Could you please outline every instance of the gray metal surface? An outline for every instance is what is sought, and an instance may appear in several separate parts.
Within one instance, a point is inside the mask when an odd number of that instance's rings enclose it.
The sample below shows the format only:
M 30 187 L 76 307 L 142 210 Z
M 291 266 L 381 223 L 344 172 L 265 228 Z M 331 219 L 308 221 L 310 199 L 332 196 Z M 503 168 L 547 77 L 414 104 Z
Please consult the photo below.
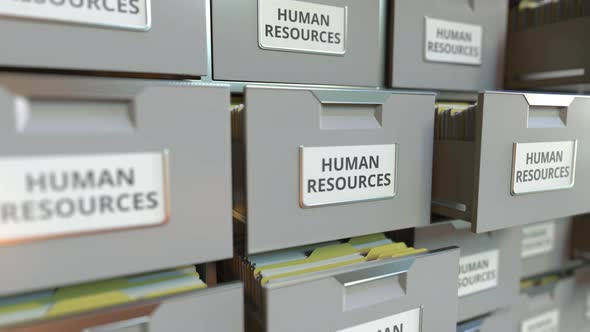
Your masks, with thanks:
M 552 251 L 522 259 L 522 277 L 525 278 L 556 271 L 566 267 L 571 260 L 570 252 L 571 248 L 571 235 L 570 233 L 572 218 L 563 218 L 555 220 L 547 221 L 538 224 L 551 223 L 554 225 L 554 247 Z
M 467 223 L 459 221 L 452 221 L 420 228 L 416 228 L 414 247 L 419 248 L 424 247 L 430 249 L 452 246 L 459 246 L 462 257 L 497 249 L 499 251 L 497 287 L 460 297 L 458 301 L 458 321 L 463 321 L 488 314 L 498 309 L 508 307 L 518 298 L 520 275 L 520 256 L 515 253 L 520 253 L 521 237 L 520 229 L 509 229 L 483 234 L 475 234 L 471 233 Z
M 466 211 L 438 204 L 433 204 L 433 211 L 439 214 L 472 222 L 472 230 L 480 233 L 588 212 L 589 208 L 582 198 L 590 195 L 590 175 L 585 171 L 590 162 L 590 146 L 586 143 L 590 138 L 588 131 L 590 99 L 584 96 L 571 96 L 572 102 L 566 109 L 566 120 L 561 127 L 533 128 L 528 125 L 530 107 L 524 93 L 487 92 L 480 94 L 476 116 L 476 133 L 474 142 L 452 141 L 437 141 L 434 146 L 433 201 L 456 203 L 464 206 Z M 515 196 L 511 194 L 513 155 L 514 143 L 565 141 L 578 140 L 575 182 L 574 188 Z M 552 101 L 563 100 L 559 95 L 544 94 L 540 98 L 547 102 L 547 107 L 552 107 Z
M 502 1 L 474 0 L 394 0 L 391 4 L 390 22 L 393 26 L 389 42 L 392 50 L 389 56 L 390 66 L 388 74 L 391 86 L 398 88 L 406 88 L 473 91 L 500 88 L 503 82 L 504 56 L 507 26 L 508 4 Z M 483 44 L 482 65 L 470 65 L 430 62 L 424 61 L 425 16 L 443 20 L 479 25 L 483 27 Z
M 576 288 L 574 277 L 569 277 L 549 285 L 526 290 L 521 296 L 513 309 L 521 324 L 526 320 L 546 313 L 557 309 L 559 312 L 559 331 L 578 331 L 575 327 L 576 323 L 573 319 L 576 315 L 573 309 L 574 304 L 573 299 L 574 293 L 579 293 L 585 296 L 588 292 L 583 292 Z
M 246 90 L 246 135 L 247 228 L 248 232 L 247 249 L 249 254 L 373 233 L 413 227 L 429 224 L 430 212 L 433 118 L 434 95 L 424 94 L 405 94 L 388 92 L 332 90 L 315 91 L 291 88 L 267 88 L 250 86 Z M 338 146 L 384 144 L 398 144 L 397 179 L 397 196 L 390 199 L 302 209 L 299 204 L 299 146 Z M 341 104 L 345 115 L 347 109 L 352 111 L 341 128 L 321 129 L 322 111 L 327 107 Z M 364 107 L 371 106 L 381 111 L 381 127 L 373 129 L 362 128 L 362 119 L 356 119 L 355 106 Z
M 70 155 L 108 153 L 113 154 L 168 150 L 170 154 L 170 192 L 171 214 L 169 223 L 156 227 L 119 231 L 0 246 L 0 265 L 4 266 L 0 279 L 0 296 L 161 269 L 224 259 L 232 256 L 230 143 L 229 113 L 229 88 L 225 86 L 212 86 L 161 81 L 132 80 L 35 75 L 18 75 L 2 74 L 0 81 L 0 157 Z M 123 132 L 81 131 L 70 128 L 33 133 L 15 130 L 18 98 L 40 98 L 48 100 L 78 99 L 98 102 L 120 100 L 133 104 L 134 128 Z
M 149 332 L 184 331 L 190 331 L 196 329 L 203 331 L 226 331 L 237 332 L 244 331 L 244 312 L 243 287 L 241 283 L 234 283 L 227 285 L 221 285 L 208 290 L 204 290 L 201 295 L 197 291 L 191 296 L 186 296 L 174 298 L 161 304 L 150 319 Z
M 76 332 L 148 332 L 192 331 L 196 328 L 203 331 L 226 331 L 239 332 L 244 331 L 244 320 L 243 287 L 241 283 L 231 283 L 211 288 L 170 296 L 165 298 L 150 300 L 103 310 L 94 311 L 68 317 L 27 324 L 7 329 L 8 332 L 32 332 L 53 331 Z
M 258 32 L 258 0 L 235 1 L 231 0 L 213 0 L 212 5 L 212 50 L 213 76 L 214 80 L 232 81 L 317 84 L 330 85 L 363 86 L 369 87 L 382 86 L 385 82 L 385 54 L 386 16 L 384 0 L 366 0 L 361 2 L 352 0 L 306 0 L 305 2 L 343 7 L 348 6 L 348 32 L 346 51 L 345 55 L 330 55 L 263 49 L 259 47 Z
M 0 31 L 9 32 L 0 34 L 0 43 L 2 47 L 2 56 L 0 56 L 0 67 L 16 67 L 40 69 L 53 69 L 177 75 L 197 77 L 207 75 L 207 35 L 206 12 L 207 0 L 176 0 L 158 1 L 151 1 L 152 25 L 148 31 L 135 31 L 113 28 L 18 18 L 0 17 Z
M 418 308 L 422 308 L 421 332 L 445 332 L 456 331 L 456 288 L 459 251 L 455 248 L 429 254 L 391 260 L 379 261 L 358 267 L 341 268 L 322 273 L 297 282 L 296 278 L 274 285 L 269 285 L 264 292 L 265 303 L 266 331 L 270 332 L 279 331 L 336 331 Z M 365 277 L 363 270 L 374 270 L 380 267 L 385 267 L 393 271 L 397 270 L 398 274 L 385 278 L 366 282 L 356 286 L 347 287 L 338 279 L 355 273 Z M 436 270 L 436 278 L 432 277 Z

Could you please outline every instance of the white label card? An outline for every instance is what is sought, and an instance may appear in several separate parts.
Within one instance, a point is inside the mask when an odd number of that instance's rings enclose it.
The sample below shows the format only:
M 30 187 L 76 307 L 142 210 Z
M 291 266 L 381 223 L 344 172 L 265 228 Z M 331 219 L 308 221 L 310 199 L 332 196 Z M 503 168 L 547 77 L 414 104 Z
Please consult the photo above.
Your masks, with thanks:
M 363 324 L 353 327 L 340 330 L 336 332 L 421 332 L 421 308 L 417 308 L 412 310 Z
M 0 16 L 10 16 L 84 24 L 144 31 L 149 30 L 151 25 L 151 7 L 150 0 L 38 0 L 5 0 L 0 2 Z
M 396 144 L 388 145 L 352 146 L 328 147 L 300 147 L 300 206 L 308 207 L 380 199 L 394 198 L 396 192 Z
M 26 240 L 119 229 L 152 226 L 166 223 L 169 215 L 168 206 L 168 173 L 166 153 L 135 153 L 130 154 L 64 156 L 20 158 L 0 158 L 0 244 Z
M 521 332 L 559 332 L 559 328 L 560 314 L 558 310 L 553 310 L 542 314 L 528 319 L 522 322 L 521 328 Z
M 482 65 L 482 52 L 483 28 L 480 26 L 425 17 L 425 60 L 433 62 L 454 63 L 472 65 Z
M 515 195 L 556 190 L 572 188 L 574 184 L 577 147 L 577 141 L 563 141 L 560 142 L 514 143 L 514 149 L 512 183 L 512 194 Z
M 471 255 L 467 255 L 460 258 L 458 292 L 458 296 L 461 297 L 476 293 L 482 291 L 497 287 L 498 283 L 499 267 L 499 250 L 496 249 Z
M 523 233 L 521 257 L 526 258 L 532 257 L 548 253 L 553 250 L 555 242 L 555 222 L 549 222 L 547 223 L 535 224 L 523 227 Z
M 586 306 L 585 315 L 587 320 L 590 320 L 590 292 L 587 292 L 586 297 Z
M 268 49 L 339 55 L 345 54 L 346 50 L 347 15 L 347 7 L 337 7 L 296 0 L 258 0 L 259 46 L 264 49 Z

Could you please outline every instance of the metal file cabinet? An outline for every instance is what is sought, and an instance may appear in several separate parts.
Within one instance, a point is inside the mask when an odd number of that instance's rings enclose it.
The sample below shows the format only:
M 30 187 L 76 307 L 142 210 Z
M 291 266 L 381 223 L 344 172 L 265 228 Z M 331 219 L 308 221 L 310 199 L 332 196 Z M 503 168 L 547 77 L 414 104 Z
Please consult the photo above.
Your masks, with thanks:
M 501 1 L 471 0 L 392 0 L 390 6 L 390 30 L 389 43 L 390 51 L 388 57 L 390 64 L 388 68 L 389 81 L 392 87 L 426 89 L 472 91 L 501 88 L 503 82 L 504 56 L 507 28 L 508 3 Z
M 555 220 L 546 221 L 529 225 L 522 228 L 523 236 L 523 246 L 521 254 L 522 260 L 522 277 L 525 278 L 557 271 L 567 267 L 572 262 L 571 255 L 571 227 L 572 218 L 563 218 Z
M 461 322 L 488 314 L 511 305 L 518 296 L 520 261 L 518 256 L 513 254 L 519 250 L 521 237 L 518 229 L 510 229 L 481 234 L 471 234 L 468 223 L 461 221 L 451 221 L 416 229 L 414 246 L 433 249 L 455 245 L 459 247 L 461 252 L 461 257 L 459 262 L 458 317 L 457 321 Z
M 0 6 L 0 31 L 11 32 L 0 34 L 1 53 L 0 67 L 35 69 L 113 72 L 129 74 L 159 74 L 190 77 L 207 76 L 207 0 L 178 0 L 156 1 L 144 0 L 122 1 L 60 1 L 19 1 L 2 2 Z M 75 4 L 84 4 L 83 8 Z
M 452 140 L 436 140 L 434 144 L 433 189 L 433 212 L 452 218 L 470 221 L 474 232 L 485 232 L 588 212 L 589 206 L 579 197 L 587 197 L 590 193 L 590 177 L 585 170 L 590 162 L 590 146 L 587 145 L 590 99 L 584 96 L 515 93 L 487 92 L 479 95 L 478 107 L 475 113 L 475 139 L 470 141 Z M 527 166 L 527 156 L 532 156 Z
M 590 45 L 588 44 L 586 32 L 590 29 L 590 17 L 586 16 L 564 21 L 509 32 L 508 37 L 506 59 L 506 87 L 513 89 L 525 89 L 567 91 L 582 93 L 590 93 Z
M 575 322 L 572 318 L 575 316 L 572 310 L 574 293 L 576 293 L 576 288 L 574 279 L 570 277 L 544 286 L 540 286 L 525 290 L 517 304 L 513 309 L 519 320 L 519 325 L 516 331 L 529 332 L 537 331 L 536 326 L 543 326 L 546 330 L 563 331 L 563 332 L 576 331 L 575 326 Z
M 2 74 L 0 78 L 0 198 L 2 222 L 0 226 L 0 265 L 5 267 L 0 277 L 0 296 L 180 266 L 224 259 L 232 256 L 230 138 L 228 87 L 173 82 L 44 75 Z
M 234 145 L 234 171 L 239 170 L 235 178 L 234 215 L 247 226 L 247 252 L 251 254 L 313 243 L 430 224 L 430 203 L 433 121 L 432 108 L 435 97 L 431 94 L 397 93 L 382 91 L 288 88 L 250 86 L 245 89 L 245 110 L 242 115 L 243 133 L 242 142 Z M 345 187 L 325 184 L 328 178 L 348 180 Z M 341 157 L 353 162 L 357 158 L 357 165 L 342 169 Z M 322 170 L 322 161 L 335 159 L 339 162 Z M 361 176 L 372 179 L 374 187 L 361 183 Z M 389 174 L 388 180 L 382 179 L 379 186 L 377 174 Z M 320 186 L 319 181 L 324 181 L 324 190 Z M 377 165 L 370 161 L 379 158 Z M 364 156 L 367 162 L 362 167 Z M 313 188 L 310 181 L 316 181 Z
M 215 0 L 211 2 L 212 16 L 212 47 L 213 79 L 223 81 L 293 83 L 376 87 L 384 84 L 385 70 L 386 0 L 307 0 L 303 1 L 285 0 L 247 0 L 243 1 L 223 0 Z
M 155 299 L 67 317 L 12 326 L 13 327 L 0 328 L 2 332 L 31 332 L 52 331 L 75 332 L 147 332 L 189 331 L 197 327 L 205 331 L 244 331 L 243 288 L 241 283 L 231 283 L 223 286 Z
M 261 313 L 262 331 L 359 331 L 370 326 L 375 330 L 389 328 L 403 323 L 408 330 L 427 332 L 443 332 L 454 331 L 456 327 L 456 302 L 455 289 L 457 275 L 458 249 L 449 248 L 444 250 L 402 258 L 371 262 L 358 267 L 350 266 L 323 272 L 318 272 L 302 277 L 293 277 L 274 283 L 267 284 L 263 289 L 263 307 Z M 436 278 L 431 274 L 436 270 Z
M 457 332 L 483 332 L 514 331 L 514 332 L 518 331 L 518 324 L 514 317 L 514 313 L 509 309 L 504 309 L 493 312 L 492 314 L 469 321 L 458 324 L 457 328 Z

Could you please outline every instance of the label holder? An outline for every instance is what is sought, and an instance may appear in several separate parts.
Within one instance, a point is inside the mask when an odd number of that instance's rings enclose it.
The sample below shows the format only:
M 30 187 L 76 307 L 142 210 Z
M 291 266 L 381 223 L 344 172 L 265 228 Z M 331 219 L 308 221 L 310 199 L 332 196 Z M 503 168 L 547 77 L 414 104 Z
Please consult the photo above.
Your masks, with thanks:
M 395 148 L 394 183 L 394 193 L 392 196 L 375 198 L 358 200 L 342 202 L 335 202 L 315 204 L 303 204 L 304 198 L 304 178 L 303 174 L 304 160 L 304 150 L 307 146 L 301 145 L 299 147 L 299 206 L 303 209 L 308 209 L 322 207 L 326 207 L 344 205 L 362 203 L 387 200 L 392 199 L 398 196 L 399 171 L 398 167 L 399 163 L 399 149 L 400 151 L 399 143 L 394 143 Z
M 257 22 L 258 45 L 260 49 L 265 50 L 277 51 L 284 52 L 290 52 L 306 54 L 326 55 L 343 57 L 346 55 L 346 51 L 348 42 L 349 29 L 348 10 L 348 6 L 343 6 L 344 12 L 344 29 L 343 46 L 344 50 L 345 51 L 341 52 L 320 51 L 316 50 L 306 49 L 290 47 L 277 47 L 267 46 L 263 45 L 260 37 L 262 32 L 260 29 L 260 25 L 259 21 L 262 14 L 261 9 L 260 0 L 257 0 L 257 13 L 258 17 Z
M 0 240 L 0 248 L 8 246 L 39 242 L 49 240 L 68 238 L 74 238 L 84 236 L 125 231 L 158 227 L 168 224 L 171 218 L 170 194 L 170 176 L 169 153 L 168 149 L 155 153 L 160 153 L 162 157 L 162 168 L 163 172 L 162 176 L 163 184 L 163 198 L 165 217 L 160 223 L 155 224 L 131 226 L 116 228 L 106 228 L 98 230 L 83 231 L 50 235 L 29 236 L 18 239 L 4 240 Z
M 124 24 L 114 24 L 91 22 L 85 22 L 80 20 L 59 18 L 50 18 L 39 16 L 27 16 L 15 14 L 6 14 L 0 13 L 0 18 L 4 17 L 14 19 L 25 20 L 35 22 L 68 24 L 91 27 L 107 28 L 117 30 L 124 30 L 140 32 L 149 32 L 152 27 L 152 13 L 151 0 L 144 0 L 146 8 L 146 24 L 142 27 Z
M 574 150 L 572 162 L 572 180 L 570 185 L 566 187 L 561 187 L 549 189 L 539 190 L 521 193 L 515 193 L 515 175 L 517 156 L 517 145 L 520 144 L 533 143 L 537 142 L 527 142 L 513 143 L 512 163 L 511 174 L 510 188 L 510 192 L 512 196 L 521 196 L 533 194 L 544 193 L 563 190 L 571 189 L 575 186 L 576 170 L 577 161 L 578 141 L 576 138 L 575 140 L 571 140 L 568 142 L 574 142 Z

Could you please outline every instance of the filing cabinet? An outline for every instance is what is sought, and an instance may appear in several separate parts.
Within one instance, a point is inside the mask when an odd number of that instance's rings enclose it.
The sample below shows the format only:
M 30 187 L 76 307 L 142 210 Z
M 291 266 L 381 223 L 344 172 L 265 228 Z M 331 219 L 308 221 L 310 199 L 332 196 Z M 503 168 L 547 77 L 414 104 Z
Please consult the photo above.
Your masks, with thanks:
M 0 79 L 0 203 L 0 265 L 4 266 L 0 279 L 0 296 L 20 293 L 125 275 L 230 258 L 232 250 L 230 157 L 229 90 L 228 86 L 156 81 L 22 74 L 1 74 Z
M 382 91 L 344 90 L 250 86 L 245 89 L 245 108 L 240 114 L 243 135 L 241 142 L 234 143 L 234 169 L 235 175 L 234 216 L 246 225 L 248 254 L 257 253 L 332 240 L 430 224 L 430 202 L 433 119 L 432 115 L 433 95 Z
M 155 299 L 77 315 L 2 328 L 0 330 L 6 332 L 35 332 L 40 331 L 87 332 L 139 332 L 152 331 L 156 332 L 179 331 L 187 331 L 196 327 L 206 331 L 218 330 L 223 331 L 244 331 L 243 302 L 242 286 L 239 282 L 223 286 Z
M 586 140 L 588 131 L 590 99 L 585 96 L 515 93 L 487 92 L 479 95 L 474 124 L 474 140 L 436 139 L 434 146 L 433 187 L 433 212 L 449 217 L 470 221 L 474 232 L 480 233 L 552 219 L 565 217 L 587 212 L 589 208 L 582 198 L 590 194 L 590 180 L 586 171 L 590 156 Z
M 211 3 L 212 17 L 212 47 L 213 79 L 223 81 L 289 83 L 369 87 L 383 86 L 385 81 L 386 0 L 308 0 L 304 1 L 284 0 L 249 0 L 245 1 L 215 0 Z
M 572 309 L 573 301 L 573 296 L 576 291 L 575 283 L 573 278 L 569 277 L 546 285 L 535 287 L 525 290 L 517 304 L 519 304 L 513 309 L 520 319 L 520 331 L 524 332 L 545 331 L 564 331 L 562 332 L 576 331 L 574 319 L 572 319 L 575 315 Z
M 573 262 L 571 258 L 571 227 L 572 218 L 562 218 L 556 220 L 546 221 L 529 225 L 522 228 L 523 238 L 521 255 L 522 259 L 522 277 L 525 278 L 557 271 L 565 268 Z
M 511 309 L 503 309 L 493 312 L 492 314 L 469 321 L 458 324 L 457 328 L 457 332 L 487 332 L 510 331 L 517 331 L 517 322 Z
M 506 87 L 513 89 L 524 89 L 566 91 L 581 93 L 590 93 L 590 46 L 588 45 L 586 32 L 590 29 L 590 16 L 585 16 L 526 28 L 519 28 L 509 32 L 506 59 Z
M 468 223 L 456 220 L 415 229 L 415 247 L 439 248 L 455 245 L 460 248 L 461 254 L 459 265 L 458 290 L 454 296 L 458 296 L 458 317 L 457 321 L 461 322 L 483 316 L 499 309 L 509 307 L 518 297 L 520 262 L 519 257 L 513 253 L 519 251 L 521 235 L 518 229 L 510 229 L 481 234 L 471 234 Z
M 122 74 L 158 74 L 188 77 L 198 77 L 207 75 L 207 0 L 179 0 L 157 1 L 144 0 L 68 1 L 3 1 L 0 7 L 0 31 L 7 32 L 0 35 L 1 46 L 0 67 L 49 70 L 94 71 Z
M 262 308 L 258 311 L 261 331 L 361 331 L 369 328 L 373 330 L 400 329 L 401 323 L 407 331 L 437 332 L 454 331 L 456 326 L 456 291 L 457 265 L 459 253 L 457 248 L 448 249 L 403 258 L 378 261 L 366 264 L 360 268 L 354 266 L 338 268 L 330 271 L 313 273 L 304 277 L 292 277 L 264 286 L 262 297 Z M 432 277 L 432 271 L 436 271 L 436 278 Z
M 388 40 L 390 45 L 388 74 L 391 86 L 398 88 L 474 91 L 500 88 L 503 82 L 504 58 L 507 28 L 508 3 L 504 1 L 466 0 L 392 0 L 390 6 L 390 35 Z

